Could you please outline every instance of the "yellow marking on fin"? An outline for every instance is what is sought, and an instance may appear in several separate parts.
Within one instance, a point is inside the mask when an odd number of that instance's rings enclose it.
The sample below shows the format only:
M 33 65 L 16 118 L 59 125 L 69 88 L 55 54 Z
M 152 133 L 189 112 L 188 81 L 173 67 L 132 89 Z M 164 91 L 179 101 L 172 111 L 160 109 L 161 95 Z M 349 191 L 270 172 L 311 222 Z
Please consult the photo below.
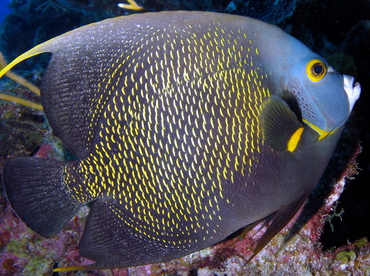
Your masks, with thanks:
M 32 92 L 39 96 L 40 96 L 40 89 L 31 83 L 26 80 L 22 77 L 10 71 L 8 71 L 4 74 L 8 77 L 14 81 L 27 88 Z M 6 62 L 4 57 L 0 51 L 0 68 L 2 69 L 6 67 L 7 66 L 7 62 Z
M 335 131 L 326 131 L 319 128 L 313 124 L 308 121 L 304 119 L 301 120 L 314 130 L 320 134 L 320 135 L 318 139 L 320 141 L 327 137 L 329 135 Z
M 71 271 L 88 270 L 90 266 L 91 265 L 82 265 L 78 266 L 79 265 L 75 266 L 61 267 L 56 268 L 51 271 L 56 272 L 66 272 Z
M 140 6 L 133 0 L 128 0 L 126 1 L 130 4 L 126 4 L 120 3 L 117 5 L 121 8 L 122 8 L 135 11 L 143 11 L 144 9 L 144 8 Z
M 300 127 L 294 132 L 290 138 L 287 146 L 287 150 L 291 152 L 293 152 L 296 148 L 299 142 L 304 129 L 304 127 Z
M 49 52 L 50 46 L 50 42 L 55 39 L 52 39 L 48 41 L 36 46 L 35 47 L 19 56 L 10 63 L 0 70 L 0 78 L 6 75 L 20 84 L 26 87 L 36 94 L 40 96 L 40 91 L 38 88 L 14 73 L 8 71 L 19 63 L 31 57 L 44 53 Z M 35 103 L 31 103 L 29 100 L 24 100 L 20 98 L 2 94 L 2 99 L 8 101 L 12 101 L 22 105 L 41 110 L 43 110 L 41 105 Z M 4 59 L 1 63 L 5 65 L 6 63 Z
M 38 55 L 42 53 L 46 53 L 48 51 L 46 50 L 42 50 L 42 49 L 41 45 L 42 46 L 48 42 L 50 41 L 48 41 L 46 42 L 41 44 L 35 47 L 19 56 L 6 66 L 0 71 L 0 78 L 5 75 L 8 71 L 16 65 L 25 60 L 34 56 Z M 37 49 L 41 48 L 40 50 Z
M 14 81 L 23 86 L 27 88 L 32 92 L 39 96 L 40 96 L 40 89 L 20 76 L 6 69 L 8 67 L 6 62 L 1 52 L 0 53 L 0 68 L 2 69 L 0 72 L 1 76 L 5 75 Z M 42 105 L 36 103 L 32 101 L 9 95 L 4 93 L 0 93 L 0 99 L 5 101 L 14 102 L 21 105 L 42 111 L 43 109 Z

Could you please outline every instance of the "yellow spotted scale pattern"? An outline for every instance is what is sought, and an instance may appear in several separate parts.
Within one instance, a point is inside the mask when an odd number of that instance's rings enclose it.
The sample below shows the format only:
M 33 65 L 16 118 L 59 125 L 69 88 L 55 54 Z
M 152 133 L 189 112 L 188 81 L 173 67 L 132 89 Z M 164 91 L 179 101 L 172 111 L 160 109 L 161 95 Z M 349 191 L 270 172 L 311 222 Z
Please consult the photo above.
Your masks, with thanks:
M 79 202 L 87 202 L 97 198 L 112 197 L 120 207 L 110 206 L 111 211 L 116 215 L 118 223 L 147 238 L 161 242 L 165 246 L 185 247 L 201 240 L 212 239 L 225 215 L 220 208 L 225 204 L 231 204 L 223 191 L 239 179 L 247 179 L 256 164 L 262 141 L 258 118 L 263 100 L 271 94 L 262 82 L 267 78 L 258 66 L 258 49 L 241 29 L 236 33 L 231 33 L 216 24 L 211 26 L 204 33 L 194 32 L 192 25 L 182 29 L 169 28 L 156 30 L 136 41 L 131 53 L 117 51 L 111 67 L 105 73 L 105 80 L 98 85 L 101 97 L 96 99 L 92 120 L 88 137 L 94 139 L 92 152 L 85 159 L 73 162 L 65 168 L 65 183 L 85 183 L 73 186 L 71 193 Z M 80 181 L 76 181 L 71 171 L 76 171 Z

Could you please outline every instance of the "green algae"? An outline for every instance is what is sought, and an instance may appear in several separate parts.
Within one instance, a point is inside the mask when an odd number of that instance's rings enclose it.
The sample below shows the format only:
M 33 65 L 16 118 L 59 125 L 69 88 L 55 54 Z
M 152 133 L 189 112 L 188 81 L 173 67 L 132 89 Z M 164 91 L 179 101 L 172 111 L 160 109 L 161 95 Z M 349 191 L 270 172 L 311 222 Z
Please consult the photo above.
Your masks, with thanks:
M 353 261 L 355 261 L 357 256 L 354 250 L 346 250 L 338 253 L 337 254 L 335 258 L 335 260 L 340 261 L 342 263 L 347 263 Z

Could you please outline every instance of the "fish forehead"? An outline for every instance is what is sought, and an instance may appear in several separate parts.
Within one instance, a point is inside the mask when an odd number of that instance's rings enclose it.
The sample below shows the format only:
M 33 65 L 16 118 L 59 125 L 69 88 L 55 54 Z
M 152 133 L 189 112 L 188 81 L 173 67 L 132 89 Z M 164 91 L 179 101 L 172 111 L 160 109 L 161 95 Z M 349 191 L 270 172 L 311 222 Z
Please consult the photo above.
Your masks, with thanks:
M 269 96 L 269 89 L 263 84 L 267 77 L 253 64 L 251 56 L 257 58 L 258 52 L 240 44 L 238 40 L 224 39 L 206 41 L 208 31 L 201 35 L 193 32 L 182 36 L 174 31 L 175 38 L 168 34 L 167 30 L 162 30 L 144 40 L 130 55 L 116 56 L 111 67 L 107 72 L 107 81 L 101 84 L 100 99 L 96 100 L 92 121 L 96 120 L 93 149 L 90 155 L 79 163 L 75 169 L 86 179 L 89 192 L 93 197 L 110 197 L 116 200 L 122 208 L 113 211 L 124 223 L 151 237 L 158 237 L 165 233 L 170 237 L 164 242 L 179 245 L 184 241 L 178 235 L 186 236 L 189 230 L 202 236 L 193 237 L 193 242 L 208 238 L 204 233 L 223 235 L 225 230 L 216 229 L 225 226 L 231 199 L 225 196 L 225 189 L 230 189 L 227 183 L 235 183 L 232 189 L 248 185 L 247 180 L 252 173 L 253 166 L 258 160 L 262 139 L 258 117 L 263 99 Z M 233 225 L 235 231 L 246 222 L 240 221 L 240 225 Z M 226 32 L 216 28 L 220 36 Z M 240 31 L 240 37 L 246 39 Z M 227 51 L 233 48 L 233 54 Z

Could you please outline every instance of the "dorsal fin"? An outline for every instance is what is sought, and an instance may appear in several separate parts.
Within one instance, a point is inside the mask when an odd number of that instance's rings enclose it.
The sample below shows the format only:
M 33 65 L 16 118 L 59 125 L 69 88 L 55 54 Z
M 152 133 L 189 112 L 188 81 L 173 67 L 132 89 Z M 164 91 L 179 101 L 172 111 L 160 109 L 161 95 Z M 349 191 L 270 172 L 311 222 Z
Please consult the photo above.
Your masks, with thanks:
M 0 77 L 17 64 L 31 57 L 44 53 L 52 53 L 52 57 L 43 78 L 41 86 L 41 100 L 46 115 L 53 130 L 54 135 L 60 138 L 66 147 L 78 158 L 82 158 L 89 153 L 93 142 L 95 124 L 91 121 L 99 119 L 99 110 L 102 106 L 97 107 L 96 102 L 97 98 L 110 97 L 97 87 L 104 87 L 109 80 L 110 72 L 114 69 L 110 63 L 117 53 L 121 56 L 119 46 L 125 43 L 121 42 L 122 36 L 118 31 L 116 35 L 108 35 L 115 27 L 109 20 L 89 25 L 66 33 L 43 43 L 22 54 L 0 71 Z M 98 114 L 95 118 L 92 113 Z
M 43 79 L 41 89 L 42 103 L 45 113 L 54 132 L 72 152 L 78 157 L 84 157 L 88 152 L 90 146 L 84 136 L 90 123 L 86 121 L 88 115 L 84 101 L 91 96 L 91 90 L 86 89 L 82 86 L 83 78 L 76 70 L 66 70 L 66 68 L 71 68 L 70 60 L 64 58 L 69 55 L 71 59 L 77 59 L 77 56 L 71 54 L 75 46 L 71 41 L 71 37 L 72 31 L 62 35 L 36 46 L 18 57 L 0 71 L 0 78 L 12 68 L 24 60 L 43 53 L 52 53 L 53 55 Z M 81 83 L 79 88 L 77 83 Z M 73 77 L 71 82 L 71 76 Z

